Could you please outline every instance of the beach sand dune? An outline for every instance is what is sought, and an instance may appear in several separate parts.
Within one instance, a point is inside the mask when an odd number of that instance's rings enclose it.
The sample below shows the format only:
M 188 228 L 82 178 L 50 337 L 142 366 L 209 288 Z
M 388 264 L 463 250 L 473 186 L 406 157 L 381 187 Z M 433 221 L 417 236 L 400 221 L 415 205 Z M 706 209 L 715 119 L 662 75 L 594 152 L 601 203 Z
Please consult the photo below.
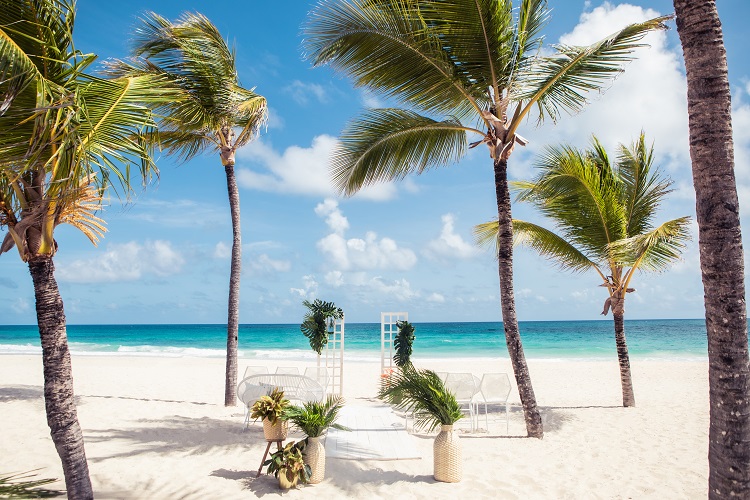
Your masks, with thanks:
M 707 494 L 708 399 L 707 362 L 634 360 L 632 366 L 637 408 L 622 408 L 617 362 L 592 361 L 558 361 L 530 359 L 529 367 L 546 428 L 543 440 L 527 439 L 515 383 L 511 396 L 510 435 L 506 435 L 504 417 L 492 416 L 488 432 L 469 434 L 467 422 L 460 423 L 464 465 L 464 481 L 455 484 L 439 483 L 432 478 L 432 435 L 415 433 L 414 441 L 423 458 L 414 460 L 365 461 L 328 459 L 325 482 L 283 494 L 285 498 L 351 498 L 562 498 L 705 498 Z M 230 499 L 281 495 L 272 476 L 255 477 L 265 445 L 260 424 L 242 430 L 243 409 L 223 407 L 223 359 L 104 356 L 73 356 L 73 366 L 78 407 L 94 489 L 99 499 Z M 0 473 L 43 468 L 43 476 L 62 478 L 62 470 L 47 429 L 42 392 L 42 369 L 40 356 L 6 355 L 0 358 Z M 349 405 L 374 406 L 380 364 L 351 361 L 345 365 L 344 391 Z M 415 359 L 415 365 L 440 371 L 503 372 L 512 373 L 508 359 Z M 289 365 L 282 361 L 240 361 L 240 372 L 248 364 Z

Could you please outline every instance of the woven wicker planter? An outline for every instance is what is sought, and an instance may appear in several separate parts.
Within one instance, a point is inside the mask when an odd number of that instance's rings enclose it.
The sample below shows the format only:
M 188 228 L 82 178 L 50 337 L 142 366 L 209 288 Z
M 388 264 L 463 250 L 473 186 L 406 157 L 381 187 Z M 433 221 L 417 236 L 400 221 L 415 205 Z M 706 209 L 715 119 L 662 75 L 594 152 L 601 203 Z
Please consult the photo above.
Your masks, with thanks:
M 320 441 L 320 437 L 308 437 L 308 443 L 304 451 L 305 459 L 305 463 L 311 467 L 311 474 L 309 482 L 311 484 L 318 484 L 324 479 L 325 473 L 325 466 L 326 462 L 325 449 L 324 445 Z
M 441 430 L 435 439 L 433 447 L 434 455 L 434 477 L 437 481 L 448 482 L 459 482 L 462 478 L 462 452 L 458 434 L 453 429 L 453 425 L 442 425 Z
M 282 441 L 286 439 L 288 434 L 288 422 L 277 419 L 276 423 L 271 423 L 267 418 L 263 418 L 263 428 L 265 439 L 268 441 Z

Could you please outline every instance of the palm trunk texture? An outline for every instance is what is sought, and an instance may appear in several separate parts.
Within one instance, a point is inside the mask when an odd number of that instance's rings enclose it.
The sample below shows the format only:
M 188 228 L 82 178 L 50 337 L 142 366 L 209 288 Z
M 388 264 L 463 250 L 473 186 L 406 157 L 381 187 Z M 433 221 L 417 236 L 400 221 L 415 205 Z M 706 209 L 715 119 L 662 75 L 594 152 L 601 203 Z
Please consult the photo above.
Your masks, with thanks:
M 236 406 L 237 370 L 238 329 L 239 321 L 239 301 L 241 266 L 241 238 L 240 215 L 240 200 L 234 172 L 234 164 L 225 165 L 228 194 L 231 213 L 233 236 L 228 306 L 227 343 L 225 394 L 225 406 Z
M 735 176 L 731 116 L 731 100 L 726 57 L 721 26 L 715 2 L 708 0 L 674 0 L 677 28 L 683 49 L 686 70 L 690 150 L 696 199 L 696 216 L 699 229 L 699 244 L 708 340 L 710 413 L 709 442 L 709 475 L 708 490 L 710 498 L 750 498 L 750 385 L 748 353 L 748 335 L 744 277 L 743 253 Z
M 497 159 L 494 163 L 494 170 L 499 222 L 498 249 L 498 260 L 502 317 L 508 351 L 511 360 L 524 414 L 528 437 L 543 438 L 543 425 L 536 401 L 522 345 L 515 308 L 513 280 L 513 238 L 510 196 L 507 179 L 507 160 Z
M 78 420 L 74 394 L 71 361 L 66 332 L 66 322 L 63 303 L 54 275 L 54 265 L 51 257 L 33 259 L 28 264 L 34 287 L 38 324 L 41 342 L 44 378 L 44 392 L 47 420 L 53 442 L 61 459 L 65 480 L 68 498 L 77 500 L 94 498 L 85 452 L 83 436 Z
M 624 314 L 618 313 L 613 313 L 616 345 L 620 372 L 622 390 L 623 404 L 624 407 L 635 407 L 635 400 L 633 390 L 630 366 L 628 349 L 626 341 L 624 325 Z

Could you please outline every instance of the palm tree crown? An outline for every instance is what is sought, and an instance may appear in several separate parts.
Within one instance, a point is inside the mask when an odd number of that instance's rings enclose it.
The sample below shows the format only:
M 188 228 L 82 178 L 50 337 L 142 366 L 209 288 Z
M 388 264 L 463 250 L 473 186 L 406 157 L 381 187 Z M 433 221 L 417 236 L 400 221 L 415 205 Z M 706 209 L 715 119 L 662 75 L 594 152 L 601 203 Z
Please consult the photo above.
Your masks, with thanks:
M 265 98 L 241 86 L 236 68 L 235 54 L 209 19 L 198 13 L 185 13 L 174 23 L 155 13 L 147 13 L 135 31 L 133 58 L 126 61 L 116 61 L 109 64 L 109 72 L 116 75 L 128 74 L 133 75 L 143 74 L 162 75 L 185 92 L 187 98 L 169 104 L 159 109 L 159 142 L 172 154 L 185 161 L 212 148 L 219 150 L 225 165 L 231 160 L 234 165 L 234 152 L 252 140 L 267 118 L 267 104 Z
M 590 149 L 583 151 L 567 146 L 549 147 L 538 161 L 539 175 L 533 182 L 513 182 L 512 187 L 518 194 L 518 200 L 532 203 L 540 212 L 555 223 L 557 233 L 534 223 L 518 220 L 513 221 L 515 243 L 533 248 L 541 255 L 551 259 L 564 269 L 581 272 L 591 269 L 597 272 L 612 295 L 618 291 L 627 291 L 636 270 L 659 272 L 666 270 L 679 256 L 689 237 L 690 217 L 680 217 L 655 226 L 654 219 L 661 203 L 670 190 L 671 181 L 659 175 L 653 165 L 653 147 L 646 147 L 645 136 L 641 135 L 629 148 L 621 144 L 616 162 L 612 164 L 601 143 L 594 137 Z M 474 231 L 481 244 L 494 244 L 497 238 L 497 221 L 477 226 Z

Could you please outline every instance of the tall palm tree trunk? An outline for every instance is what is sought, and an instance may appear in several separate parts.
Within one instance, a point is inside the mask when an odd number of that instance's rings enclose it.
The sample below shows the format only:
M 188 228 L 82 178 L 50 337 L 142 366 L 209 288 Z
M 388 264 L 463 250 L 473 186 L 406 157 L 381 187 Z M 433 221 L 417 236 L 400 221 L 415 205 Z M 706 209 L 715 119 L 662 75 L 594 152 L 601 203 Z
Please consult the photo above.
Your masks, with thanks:
M 41 342 L 44 378 L 44 392 L 47 421 L 51 431 L 51 436 L 61 460 L 69 499 L 93 499 L 93 493 L 86 458 L 82 431 L 78 421 L 74 395 L 71 361 L 66 332 L 66 322 L 63 303 L 54 275 L 54 266 L 51 256 L 30 260 L 29 267 L 34 286 L 38 324 Z
M 239 321 L 239 301 L 241 266 L 241 238 L 240 215 L 240 200 L 234 172 L 234 163 L 225 165 L 229 201 L 232 221 L 233 239 L 229 291 L 228 310 L 227 339 L 226 375 L 225 388 L 225 406 L 236 406 L 237 370 L 238 329 Z
M 538 409 L 525 358 L 516 315 L 513 282 L 513 240 L 511 206 L 507 177 L 507 159 L 495 159 L 494 164 L 494 170 L 499 223 L 498 246 L 498 260 L 502 317 L 508 351 L 511 360 L 524 414 L 528 437 L 543 438 L 543 425 Z
M 628 349 L 626 341 L 624 325 L 624 314 L 619 312 L 613 312 L 616 345 L 619 364 L 622 390 L 623 407 L 635 407 L 635 400 L 633 390 L 630 366 Z
M 699 245 L 708 341 L 710 409 L 709 448 L 709 498 L 727 497 L 750 498 L 750 370 L 748 364 L 748 333 L 744 278 L 743 254 L 735 176 L 731 116 L 731 99 L 725 50 L 720 22 L 714 0 L 674 0 L 678 33 L 682 44 L 687 76 L 690 151 L 696 199 L 696 215 L 699 228 Z

